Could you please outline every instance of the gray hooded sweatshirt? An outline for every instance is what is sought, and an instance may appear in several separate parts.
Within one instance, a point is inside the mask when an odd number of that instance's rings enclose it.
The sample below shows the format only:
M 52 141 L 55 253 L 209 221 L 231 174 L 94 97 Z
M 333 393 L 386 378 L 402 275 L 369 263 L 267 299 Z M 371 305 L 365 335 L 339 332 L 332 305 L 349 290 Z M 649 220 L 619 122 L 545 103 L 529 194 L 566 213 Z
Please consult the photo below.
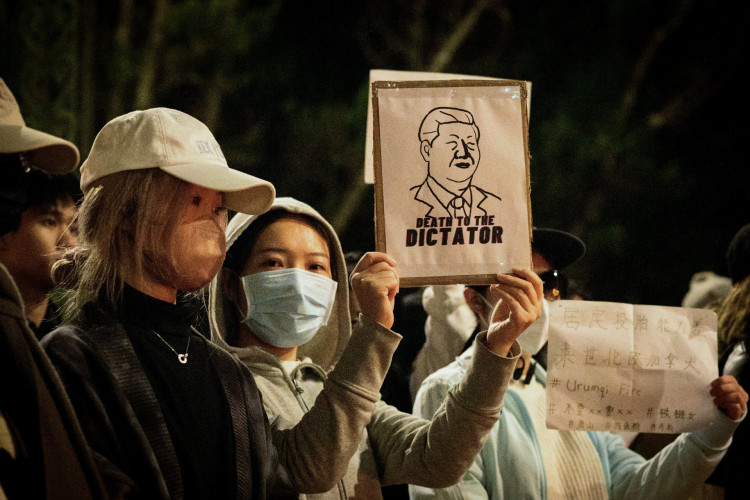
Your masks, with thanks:
M 401 336 L 365 317 L 352 328 L 349 311 L 349 289 L 344 255 L 335 231 L 313 208 L 292 198 L 277 198 L 271 209 L 304 214 L 318 220 L 327 231 L 332 273 L 338 284 L 333 310 L 327 324 L 321 327 L 313 339 L 298 348 L 298 359 L 303 361 L 288 375 L 279 359 L 259 347 L 237 347 L 228 345 L 224 339 L 228 332 L 237 330 L 238 325 L 227 324 L 237 316 L 226 312 L 233 305 L 222 296 L 221 272 L 209 288 L 209 317 L 212 340 L 240 358 L 251 371 L 261 392 L 281 464 L 287 468 L 293 485 L 301 494 L 300 499 L 382 498 L 380 486 L 408 483 L 436 488 L 456 484 L 471 464 L 501 412 L 504 393 L 521 350 L 515 342 L 508 358 L 494 355 L 484 346 L 485 333 L 480 334 L 472 363 L 462 381 L 450 390 L 442 407 L 430 421 L 404 413 L 380 401 L 379 390 Z M 227 227 L 227 248 L 231 246 L 259 216 L 236 214 Z

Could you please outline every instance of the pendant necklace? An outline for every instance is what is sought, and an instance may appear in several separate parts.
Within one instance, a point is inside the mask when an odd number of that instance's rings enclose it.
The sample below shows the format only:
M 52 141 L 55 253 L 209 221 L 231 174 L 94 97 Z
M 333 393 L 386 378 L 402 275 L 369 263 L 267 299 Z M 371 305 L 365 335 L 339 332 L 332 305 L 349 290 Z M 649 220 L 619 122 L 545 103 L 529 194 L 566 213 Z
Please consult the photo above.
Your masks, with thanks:
M 171 351 L 177 356 L 178 360 L 181 364 L 186 364 L 188 360 L 188 354 L 191 336 L 189 335 L 185 353 L 183 354 L 178 353 L 162 336 L 155 331 L 156 330 L 150 329 Z

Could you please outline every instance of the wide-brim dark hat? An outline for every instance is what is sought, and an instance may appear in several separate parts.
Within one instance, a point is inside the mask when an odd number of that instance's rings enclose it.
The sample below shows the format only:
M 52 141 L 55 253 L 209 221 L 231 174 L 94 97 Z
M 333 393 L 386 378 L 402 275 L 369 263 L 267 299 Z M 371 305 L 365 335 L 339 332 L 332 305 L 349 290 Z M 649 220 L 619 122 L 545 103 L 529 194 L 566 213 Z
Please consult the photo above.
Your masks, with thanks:
M 583 241 L 573 234 L 559 230 L 547 228 L 539 228 L 533 227 L 533 240 L 532 245 L 534 249 L 541 253 L 544 257 L 555 269 L 560 270 L 576 262 L 582 258 L 586 251 L 586 247 Z

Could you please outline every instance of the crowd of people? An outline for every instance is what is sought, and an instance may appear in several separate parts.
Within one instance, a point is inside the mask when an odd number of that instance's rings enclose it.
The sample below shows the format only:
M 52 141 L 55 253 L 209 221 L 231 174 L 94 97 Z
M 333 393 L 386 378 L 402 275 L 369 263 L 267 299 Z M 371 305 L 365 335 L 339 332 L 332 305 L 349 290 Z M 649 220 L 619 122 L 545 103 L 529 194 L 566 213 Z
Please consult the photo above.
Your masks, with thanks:
M 649 458 L 635 452 L 618 433 L 549 430 L 545 425 L 546 344 L 550 302 L 574 296 L 563 270 L 584 257 L 585 243 L 570 233 L 548 228 L 533 228 L 532 268 L 496 275 L 494 285 L 441 285 L 407 293 L 400 289 L 398 265 L 389 255 L 373 251 L 345 252 L 333 227 L 313 207 L 292 198 L 277 197 L 273 184 L 230 167 L 211 131 L 196 118 L 171 108 L 152 108 L 115 117 L 100 130 L 77 176 L 80 154 L 73 143 L 26 126 L 14 96 L 0 78 L 0 374 L 0 500 L 22 498 L 401 498 L 701 498 L 714 491 L 731 498 L 740 496 L 747 449 L 745 378 L 750 310 L 750 225 L 740 230 L 728 248 L 730 286 L 722 289 L 726 298 L 691 306 L 718 309 L 721 375 L 708 387 L 717 412 L 712 426 L 678 436 Z

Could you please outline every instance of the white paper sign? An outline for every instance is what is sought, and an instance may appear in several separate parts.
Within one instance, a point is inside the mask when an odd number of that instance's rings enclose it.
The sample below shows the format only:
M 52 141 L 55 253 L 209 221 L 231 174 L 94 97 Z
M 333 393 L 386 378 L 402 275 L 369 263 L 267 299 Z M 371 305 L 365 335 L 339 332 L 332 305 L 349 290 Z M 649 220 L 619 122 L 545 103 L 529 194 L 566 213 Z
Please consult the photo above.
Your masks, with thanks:
M 618 432 L 679 433 L 698 429 L 711 425 L 715 414 L 713 401 L 709 394 L 710 384 L 718 375 L 716 321 L 716 315 L 710 310 L 583 301 L 558 301 L 550 304 L 550 322 L 548 354 L 547 401 L 547 427 L 568 430 L 604 430 Z
M 514 268 L 531 268 L 529 183 L 525 93 L 524 82 L 487 80 L 481 81 L 451 81 L 422 82 L 377 82 L 373 83 L 376 220 L 376 248 L 392 256 L 399 264 L 399 273 L 402 286 L 461 283 L 468 284 L 493 283 L 500 272 L 509 272 Z

